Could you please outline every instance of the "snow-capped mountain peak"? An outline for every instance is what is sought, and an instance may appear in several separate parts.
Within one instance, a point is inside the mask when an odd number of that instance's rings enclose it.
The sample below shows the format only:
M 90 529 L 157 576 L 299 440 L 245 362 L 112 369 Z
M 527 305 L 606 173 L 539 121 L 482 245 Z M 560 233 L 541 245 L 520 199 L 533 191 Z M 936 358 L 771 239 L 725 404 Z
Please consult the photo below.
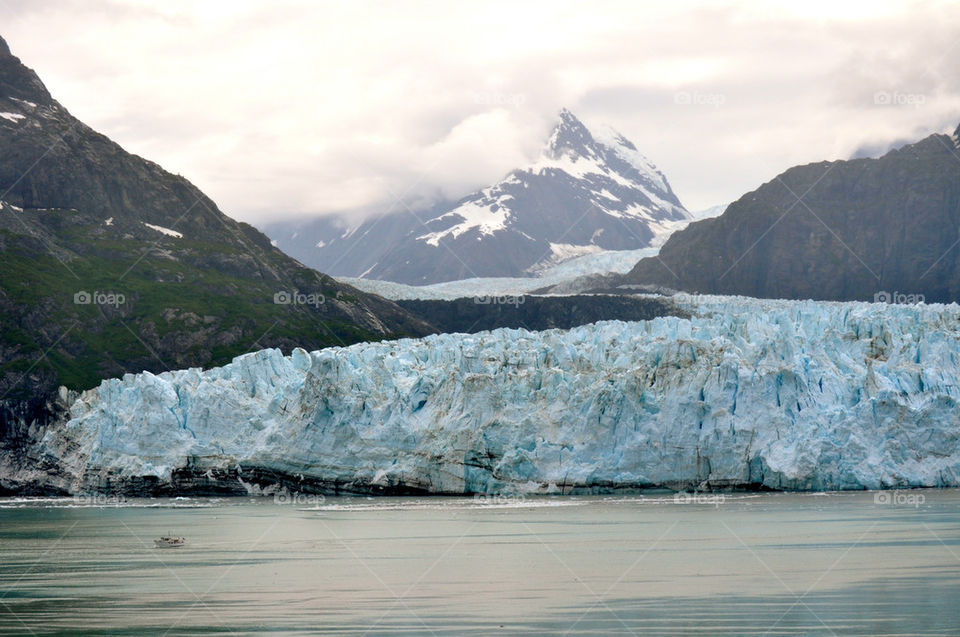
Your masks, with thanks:
M 591 133 L 582 122 L 578 119 L 568 109 L 561 109 L 559 119 L 554 126 L 542 154 L 547 157 L 554 159 L 564 156 L 597 156 L 594 149 L 595 141 Z
M 351 253 L 380 253 L 376 263 L 344 274 L 420 285 L 474 277 L 503 276 L 523 276 L 567 259 L 603 250 L 634 250 L 658 245 L 692 218 L 677 198 L 663 173 L 626 137 L 610 127 L 590 129 L 569 110 L 562 109 L 538 156 L 529 164 L 511 171 L 502 180 L 418 219 L 411 219 L 403 236 L 388 238 L 378 231 L 378 247 L 350 249 Z M 311 237 L 311 252 L 320 239 L 328 242 L 326 236 Z
M 628 179 L 638 177 L 633 171 L 658 190 L 669 191 L 670 187 L 664 175 L 652 162 L 639 152 L 636 146 L 622 134 L 609 125 L 605 125 L 592 132 L 567 109 L 563 108 L 538 161 L 530 168 L 559 167 L 558 161 L 578 166 L 569 173 L 575 175 L 589 174 L 587 163 L 592 162 L 595 174 L 617 173 Z M 579 164 L 580 159 L 588 160 L 586 164 Z
M 610 127 L 599 128 L 595 134 L 569 110 L 563 108 L 537 160 L 529 165 L 513 171 L 499 182 L 459 201 L 451 210 L 427 222 L 428 232 L 418 232 L 415 240 L 434 248 L 461 241 L 491 245 L 489 260 L 501 261 L 491 242 L 511 244 L 511 260 L 523 262 L 523 268 L 514 268 L 514 274 L 528 273 L 570 257 L 606 249 L 637 249 L 659 244 L 670 234 L 692 218 L 679 201 L 662 172 L 623 135 Z M 484 268 L 468 264 L 467 276 L 484 276 Z

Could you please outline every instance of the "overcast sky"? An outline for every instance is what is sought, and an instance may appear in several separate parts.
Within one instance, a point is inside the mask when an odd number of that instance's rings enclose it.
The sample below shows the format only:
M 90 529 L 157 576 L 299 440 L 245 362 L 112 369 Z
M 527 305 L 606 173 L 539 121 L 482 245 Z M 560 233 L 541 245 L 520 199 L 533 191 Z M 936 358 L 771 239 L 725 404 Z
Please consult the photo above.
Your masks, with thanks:
M 233 217 L 256 223 L 286 217 L 386 209 L 397 196 L 414 206 L 437 197 L 456 198 L 489 183 L 535 157 L 559 108 L 568 107 L 588 125 L 608 123 L 628 137 L 665 172 L 681 200 L 691 211 L 731 201 L 793 165 L 842 157 L 953 128 L 960 122 L 960 9 L 956 3 L 813 0 L 786 2 L 524 2 L 251 2 L 0 0 L 0 30 L 14 53 L 39 74 L 53 94 L 73 114 L 129 149 L 191 179 Z

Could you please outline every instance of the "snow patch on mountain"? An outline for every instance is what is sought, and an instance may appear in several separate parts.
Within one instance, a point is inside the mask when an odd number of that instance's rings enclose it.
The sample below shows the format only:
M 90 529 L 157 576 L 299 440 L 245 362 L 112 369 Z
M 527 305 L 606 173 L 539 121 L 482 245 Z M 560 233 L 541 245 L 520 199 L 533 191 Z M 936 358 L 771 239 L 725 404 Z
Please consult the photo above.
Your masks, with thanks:
M 482 190 L 478 201 L 468 201 L 449 212 L 441 216 L 436 220 L 455 219 L 461 219 L 457 224 L 444 230 L 418 236 L 418 240 L 423 240 L 428 244 L 436 247 L 443 238 L 450 237 L 454 239 L 474 228 L 478 229 L 480 237 L 492 235 L 497 231 L 505 228 L 510 214 L 509 210 L 505 205 L 513 198 L 509 195 L 505 196 L 494 193 L 494 187 Z
M 171 229 L 156 225 L 144 222 L 141 222 L 146 226 L 151 229 L 167 236 L 178 238 L 182 238 L 183 234 L 177 231 Z
M 24 115 L 18 113 L 6 112 L 0 112 L 0 117 L 9 121 L 16 123 L 20 120 L 25 119 Z

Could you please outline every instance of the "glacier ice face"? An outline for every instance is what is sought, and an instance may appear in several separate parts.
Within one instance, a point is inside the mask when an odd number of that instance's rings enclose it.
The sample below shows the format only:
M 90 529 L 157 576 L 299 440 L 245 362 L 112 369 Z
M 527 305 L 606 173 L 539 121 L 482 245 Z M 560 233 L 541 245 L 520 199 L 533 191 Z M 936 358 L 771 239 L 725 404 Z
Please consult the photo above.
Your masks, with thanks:
M 203 470 L 239 468 L 238 481 L 250 467 L 358 491 L 380 487 L 447 493 L 524 491 L 557 493 L 571 488 L 664 486 L 760 486 L 796 489 L 835 489 L 960 485 L 960 412 L 957 407 L 960 354 L 959 307 L 771 301 L 723 297 L 684 297 L 677 301 L 695 314 L 692 319 L 664 318 L 639 323 L 603 322 L 566 331 L 531 332 L 506 329 L 472 335 L 452 334 L 283 355 L 275 349 L 245 355 L 218 369 L 132 375 L 106 381 L 78 398 L 64 427 L 47 433 L 42 450 L 69 478 L 72 491 L 103 487 L 106 475 L 115 482 L 148 476 L 163 484 L 186 466 Z

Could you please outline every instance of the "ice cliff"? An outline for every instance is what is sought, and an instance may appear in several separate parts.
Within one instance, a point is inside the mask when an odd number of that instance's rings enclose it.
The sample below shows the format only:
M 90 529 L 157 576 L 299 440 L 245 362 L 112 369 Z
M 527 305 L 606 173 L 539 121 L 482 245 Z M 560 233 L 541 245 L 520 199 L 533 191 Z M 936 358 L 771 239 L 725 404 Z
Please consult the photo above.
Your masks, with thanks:
M 474 335 L 451 334 L 284 355 L 271 349 L 245 355 L 220 368 L 133 375 L 107 381 L 78 397 L 65 424 L 46 433 L 41 453 L 70 491 L 124 489 L 136 484 L 168 488 L 189 475 L 192 487 L 233 484 L 256 490 L 280 484 L 292 489 L 403 492 L 550 492 L 644 486 L 850 489 L 904 486 L 960 486 L 960 343 L 958 306 L 898 306 L 881 304 L 793 302 L 711 297 L 679 301 L 696 314 L 692 319 L 666 318 L 634 323 L 606 322 L 565 331 L 498 330 Z

